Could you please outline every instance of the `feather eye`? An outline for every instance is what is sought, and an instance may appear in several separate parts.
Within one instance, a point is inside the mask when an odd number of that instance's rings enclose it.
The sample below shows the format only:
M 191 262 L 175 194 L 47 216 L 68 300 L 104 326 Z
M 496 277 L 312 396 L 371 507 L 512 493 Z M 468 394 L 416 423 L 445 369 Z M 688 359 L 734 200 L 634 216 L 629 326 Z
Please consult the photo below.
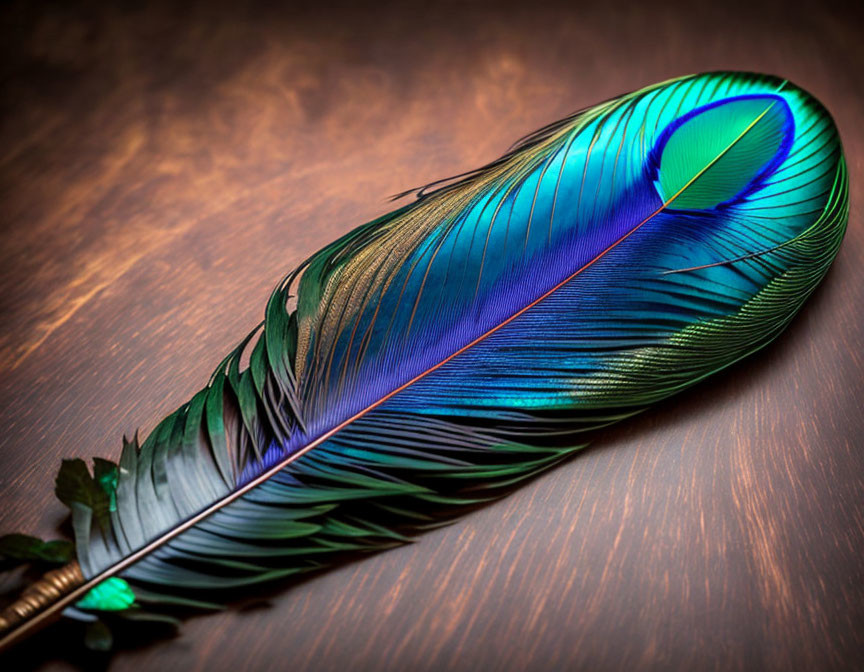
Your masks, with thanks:
M 743 199 L 757 187 L 760 179 L 782 162 L 789 150 L 794 136 L 794 120 L 788 105 L 782 97 L 774 95 L 751 95 L 733 97 L 698 108 L 672 122 L 662 134 L 655 152 L 659 156 L 656 183 L 658 192 L 666 207 L 674 209 L 708 209 Z
M 824 275 L 838 250 L 849 212 L 846 171 L 836 127 L 819 101 L 785 81 L 762 75 L 720 72 L 668 81 L 585 110 L 535 133 L 493 164 L 421 195 L 416 201 L 350 232 L 308 259 L 271 295 L 262 325 L 219 365 L 208 386 L 161 423 L 141 445 L 126 441 L 117 469 L 103 460 L 93 483 L 82 464 L 65 463 L 57 487 L 73 511 L 78 561 L 87 581 L 63 605 L 114 574 L 132 583 L 139 602 L 200 604 L 200 596 L 320 568 L 346 552 L 379 550 L 395 544 L 554 465 L 584 446 L 584 432 L 613 423 L 691 385 L 766 345 L 785 327 Z M 98 595 L 89 595 L 78 608 L 98 611 Z M 245 350 L 249 352 L 249 368 L 239 367 Z

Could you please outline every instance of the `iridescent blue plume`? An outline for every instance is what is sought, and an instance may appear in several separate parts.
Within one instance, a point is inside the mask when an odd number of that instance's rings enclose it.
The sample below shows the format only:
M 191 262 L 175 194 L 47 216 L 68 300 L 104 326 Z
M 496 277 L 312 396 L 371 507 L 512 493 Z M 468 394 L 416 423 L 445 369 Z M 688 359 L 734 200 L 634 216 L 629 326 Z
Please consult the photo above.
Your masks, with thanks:
M 57 481 L 57 493 L 72 510 L 79 581 L 51 609 L 78 604 L 67 614 L 132 613 L 155 603 L 197 604 L 219 598 L 219 592 L 323 567 L 350 551 L 375 551 L 395 544 L 561 461 L 585 445 L 585 432 L 624 418 L 696 383 L 766 345 L 783 330 L 825 274 L 840 245 L 849 211 L 846 169 L 836 128 L 820 102 L 787 81 L 763 75 L 721 72 L 667 81 L 581 111 L 527 137 L 504 157 L 476 171 L 422 192 L 416 200 L 349 233 L 303 262 L 272 294 L 261 325 L 219 365 L 207 386 L 163 422 L 140 444 L 126 441 L 118 465 L 99 459 L 93 477 L 81 460 L 65 462 Z

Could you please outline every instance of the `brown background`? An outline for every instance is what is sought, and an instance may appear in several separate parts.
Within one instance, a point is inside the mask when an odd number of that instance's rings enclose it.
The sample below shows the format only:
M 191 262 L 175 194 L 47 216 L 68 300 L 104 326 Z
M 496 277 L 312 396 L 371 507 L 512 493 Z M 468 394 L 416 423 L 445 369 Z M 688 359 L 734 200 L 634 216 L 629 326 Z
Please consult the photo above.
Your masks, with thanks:
M 409 546 L 356 562 L 280 593 L 268 608 L 203 617 L 188 622 L 179 638 L 115 655 L 112 670 L 248 670 L 851 669 L 864 660 L 864 350 L 861 211 L 864 141 L 862 10 L 719 2 L 700 10 L 683 3 L 622 9 L 601 1 L 590 6 L 400 5 L 365 8 L 217 8 L 206 1 L 179 9 L 123 2 L 115 7 L 15 4 L 2 7 L 1 237 L 0 242 L 0 528 L 53 536 L 63 509 L 51 494 L 60 456 L 118 456 L 121 434 L 148 429 L 201 386 L 220 357 L 260 319 L 269 291 L 289 268 L 327 241 L 390 208 L 386 195 L 485 163 L 522 135 L 577 108 L 672 76 L 712 69 L 755 69 L 788 77 L 822 99 L 838 120 L 851 169 L 852 211 L 847 238 L 829 277 L 788 332 L 768 350 L 688 393 L 601 436 L 594 448 L 511 496 Z M 15 653 L 13 667 L 70 668 L 64 656 L 91 666 L 75 645 L 48 632 Z

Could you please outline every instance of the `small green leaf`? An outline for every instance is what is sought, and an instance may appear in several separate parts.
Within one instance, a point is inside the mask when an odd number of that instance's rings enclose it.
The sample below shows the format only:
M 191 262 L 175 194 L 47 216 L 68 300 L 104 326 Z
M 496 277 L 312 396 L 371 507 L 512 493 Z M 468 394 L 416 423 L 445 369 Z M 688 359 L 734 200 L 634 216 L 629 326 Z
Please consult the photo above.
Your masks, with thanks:
M 113 637 L 109 628 L 102 622 L 98 620 L 87 624 L 85 632 L 85 646 L 89 649 L 93 651 L 105 652 L 110 651 L 113 645 Z
M 90 507 L 95 494 L 97 497 L 100 491 L 94 488 L 94 484 L 86 464 L 82 459 L 75 459 L 63 460 L 55 482 L 55 493 L 59 500 L 71 508 L 73 502 L 78 502 Z
M 21 534 L 10 534 L 0 537 L 0 558 L 7 563 L 16 564 L 37 561 L 59 564 L 67 563 L 72 559 L 74 552 L 74 546 L 70 541 L 58 540 L 45 542 L 38 538 Z
M 121 611 L 129 608 L 135 601 L 135 595 L 128 583 L 123 579 L 116 577 L 110 577 L 100 583 L 86 594 L 75 606 L 81 609 L 104 611 Z
M 117 467 L 112 463 L 101 459 L 94 460 L 98 481 L 92 477 L 85 462 L 81 459 L 63 460 L 55 482 L 55 495 L 72 510 L 74 504 L 79 504 L 90 509 L 103 530 L 108 530 L 110 523 L 109 512 L 113 510 L 112 505 L 116 508 L 115 494 Z

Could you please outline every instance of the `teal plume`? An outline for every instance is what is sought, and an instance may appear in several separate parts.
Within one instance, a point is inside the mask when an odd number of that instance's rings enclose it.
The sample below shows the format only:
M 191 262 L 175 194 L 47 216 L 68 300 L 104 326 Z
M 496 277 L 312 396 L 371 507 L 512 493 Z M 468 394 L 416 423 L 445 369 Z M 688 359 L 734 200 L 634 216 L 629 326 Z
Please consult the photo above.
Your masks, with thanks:
M 666 81 L 580 111 L 524 138 L 505 156 L 473 172 L 426 187 L 409 203 L 346 234 L 291 271 L 270 296 L 261 324 L 218 365 L 206 387 L 161 422 L 143 441 L 125 440 L 118 462 L 96 459 L 92 475 L 83 460 L 65 461 L 57 479 L 57 496 L 70 507 L 81 580 L 55 607 L 83 620 L 160 613 L 174 605 L 205 607 L 253 584 L 320 569 L 354 552 L 375 551 L 399 544 L 553 466 L 585 446 L 587 432 L 626 418 L 761 349 L 784 329 L 826 273 L 841 244 L 848 216 L 848 182 L 839 136 L 830 115 L 814 97 L 784 79 L 757 74 L 715 72 Z M 0 552 L 36 560 L 49 552 L 41 541 L 16 535 Z

